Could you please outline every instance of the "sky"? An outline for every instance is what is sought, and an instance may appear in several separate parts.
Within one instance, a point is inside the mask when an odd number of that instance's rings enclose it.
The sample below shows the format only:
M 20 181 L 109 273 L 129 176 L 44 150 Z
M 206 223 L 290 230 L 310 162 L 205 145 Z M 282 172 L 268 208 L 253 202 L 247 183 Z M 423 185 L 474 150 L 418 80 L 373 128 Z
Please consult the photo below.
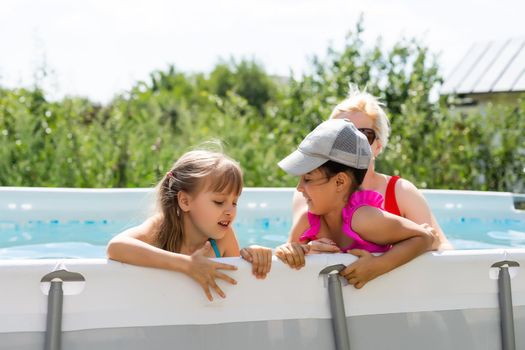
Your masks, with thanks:
M 165 69 L 172 63 L 179 70 L 186 72 L 208 72 L 222 59 L 254 59 L 261 63 L 269 74 L 288 75 L 291 69 L 297 73 L 307 71 L 310 58 L 316 55 L 322 58 L 329 46 L 340 48 L 348 31 L 354 28 L 360 15 L 364 15 L 365 45 L 372 46 L 380 36 L 386 49 L 402 38 L 416 38 L 436 54 L 445 76 L 451 71 L 474 42 L 511 39 L 525 36 L 523 20 L 525 1 L 512 0 L 479 0 L 475 1 L 449 0 L 434 1 L 291 0 L 83 0 L 0 0 L 0 87 L 30 87 L 38 80 L 50 98 L 57 99 L 65 95 L 85 96 L 102 103 L 107 102 L 116 94 L 129 89 L 136 81 L 146 79 L 152 71 Z M 42 67 L 47 67 L 45 78 Z

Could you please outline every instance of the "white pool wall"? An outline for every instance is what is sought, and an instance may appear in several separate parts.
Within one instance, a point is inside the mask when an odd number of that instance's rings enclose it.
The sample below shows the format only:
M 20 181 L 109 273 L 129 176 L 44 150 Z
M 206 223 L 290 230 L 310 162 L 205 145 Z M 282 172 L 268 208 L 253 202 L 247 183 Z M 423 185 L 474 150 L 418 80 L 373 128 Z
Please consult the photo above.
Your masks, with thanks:
M 198 285 L 183 274 L 128 265 L 102 259 L 0 260 L 0 349 L 42 349 L 47 309 L 46 285 L 40 282 L 41 278 L 51 271 L 62 268 L 82 274 L 87 281 L 82 285 L 66 282 L 63 309 L 63 349 L 163 349 L 167 348 L 278 349 L 300 348 L 305 349 L 334 348 L 327 291 L 319 272 L 328 265 L 351 263 L 355 258 L 346 254 L 308 256 L 306 267 L 300 271 L 292 270 L 274 258 L 271 274 L 264 281 L 252 277 L 250 264 L 237 257 L 221 260 L 238 266 L 239 271 L 229 273 L 239 282 L 235 287 L 219 281 L 228 298 L 209 302 Z M 490 268 L 494 262 L 509 260 L 518 262 L 522 267 L 511 269 L 512 295 L 517 349 L 525 349 L 525 249 L 494 249 L 486 250 L 431 252 L 370 282 L 361 291 L 347 285 L 342 289 L 352 350 L 396 349 L 499 349 L 501 344 L 498 303 L 497 270 Z M 146 217 L 152 200 L 151 190 L 83 190 L 0 188 L 0 220 L 20 221 L 31 220 L 126 219 L 131 216 Z M 513 218 L 522 221 L 524 212 L 514 209 L 511 194 L 452 191 L 424 191 L 434 211 L 448 212 L 449 217 Z M 254 216 L 291 215 L 290 204 L 293 189 L 245 189 L 240 203 L 239 218 Z

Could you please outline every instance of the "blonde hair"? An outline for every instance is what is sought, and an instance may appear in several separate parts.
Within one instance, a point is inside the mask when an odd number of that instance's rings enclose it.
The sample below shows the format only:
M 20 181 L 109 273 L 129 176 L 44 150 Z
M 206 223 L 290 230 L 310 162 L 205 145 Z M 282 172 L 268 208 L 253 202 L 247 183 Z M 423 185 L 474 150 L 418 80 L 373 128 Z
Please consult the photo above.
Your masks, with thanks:
M 377 98 L 364 90 L 360 91 L 356 85 L 351 84 L 348 97 L 338 104 L 333 110 L 329 118 L 344 118 L 346 114 L 353 112 L 361 112 L 370 118 L 373 123 L 373 128 L 382 145 L 382 149 L 386 148 L 390 132 L 390 125 L 387 116 L 382 107 L 384 104 L 380 102 Z
M 220 152 L 205 150 L 195 150 L 186 153 L 178 159 L 157 186 L 158 199 L 157 197 L 159 210 L 162 214 L 162 221 L 159 228 L 158 241 L 162 249 L 179 253 L 184 236 L 182 211 L 178 201 L 178 192 L 183 191 L 193 195 L 205 190 L 216 192 L 224 191 L 240 195 L 243 185 L 243 178 L 242 171 L 238 163 Z

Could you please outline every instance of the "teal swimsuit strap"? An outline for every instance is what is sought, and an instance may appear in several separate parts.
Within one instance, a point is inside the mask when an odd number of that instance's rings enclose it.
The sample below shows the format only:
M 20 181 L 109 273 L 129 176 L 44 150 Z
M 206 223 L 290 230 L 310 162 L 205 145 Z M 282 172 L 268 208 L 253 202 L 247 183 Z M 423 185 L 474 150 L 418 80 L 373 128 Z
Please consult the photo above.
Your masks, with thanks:
M 210 238 L 209 240 L 214 251 L 217 258 L 220 258 L 221 257 L 217 244 L 215 240 Z

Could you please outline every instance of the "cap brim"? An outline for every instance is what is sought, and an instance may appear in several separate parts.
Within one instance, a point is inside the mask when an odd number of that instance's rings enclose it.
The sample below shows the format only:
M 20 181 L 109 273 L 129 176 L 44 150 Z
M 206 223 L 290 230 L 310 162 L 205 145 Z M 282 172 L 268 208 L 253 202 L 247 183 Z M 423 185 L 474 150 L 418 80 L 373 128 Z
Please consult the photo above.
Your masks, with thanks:
M 307 155 L 298 150 L 296 150 L 278 163 L 278 166 L 288 173 L 292 175 L 299 176 L 307 173 L 317 168 L 328 161 L 330 159 Z

